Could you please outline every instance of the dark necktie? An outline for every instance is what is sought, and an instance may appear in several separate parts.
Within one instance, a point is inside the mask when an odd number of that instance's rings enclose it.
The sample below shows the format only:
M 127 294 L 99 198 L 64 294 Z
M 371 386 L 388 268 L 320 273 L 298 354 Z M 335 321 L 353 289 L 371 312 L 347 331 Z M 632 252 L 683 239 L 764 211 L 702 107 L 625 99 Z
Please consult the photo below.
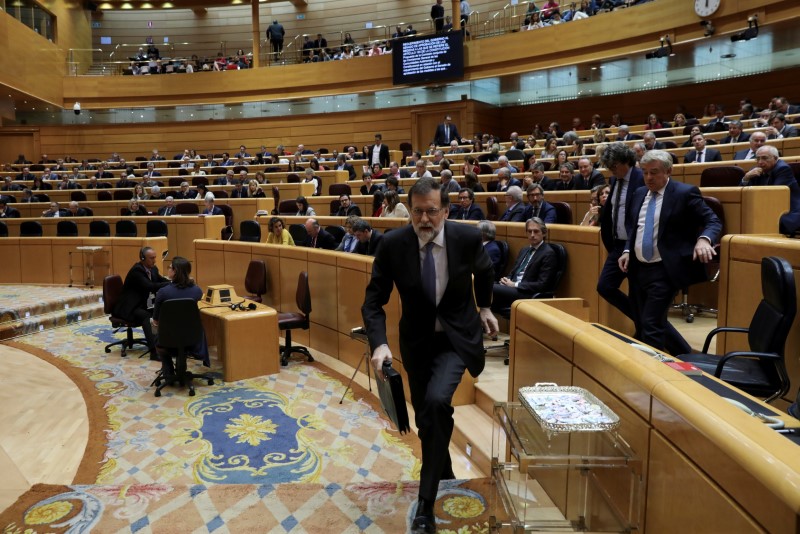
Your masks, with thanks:
M 540 206 L 537 206 L 533 211 L 533 217 L 539 217 Z
M 434 246 L 434 242 L 430 242 L 425 245 L 425 257 L 423 260 L 421 276 L 422 276 L 422 282 L 423 290 L 426 296 L 431 303 L 436 304 L 436 272 L 434 258 L 432 252 Z
M 618 239 L 617 225 L 619 213 L 621 198 L 622 191 L 624 187 L 625 181 L 620 179 L 616 181 L 615 201 L 614 201 L 612 222 L 613 224 L 613 233 L 614 239 Z
M 517 279 L 520 275 L 524 274 L 525 270 L 530 262 L 535 251 L 534 247 L 530 247 L 523 259 L 515 270 L 511 277 L 511 281 L 517 281 Z

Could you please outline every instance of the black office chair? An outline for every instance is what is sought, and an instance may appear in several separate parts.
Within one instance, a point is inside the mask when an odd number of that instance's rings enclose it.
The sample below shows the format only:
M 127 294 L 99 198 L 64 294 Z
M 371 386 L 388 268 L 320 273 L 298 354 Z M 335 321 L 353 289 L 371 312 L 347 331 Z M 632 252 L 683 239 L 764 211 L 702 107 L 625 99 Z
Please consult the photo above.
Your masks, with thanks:
M 337 198 L 330 201 L 330 215 L 335 217 L 337 213 L 341 206 L 340 200 Z
M 110 191 L 101 190 L 97 192 L 97 197 L 98 201 L 109 201 L 113 200 L 113 197 Z
M 495 196 L 490 196 L 486 198 L 487 214 L 487 219 L 490 221 L 497 221 L 499 217 L 499 213 L 498 202 Z
M 80 202 L 87 201 L 87 197 L 85 193 L 83 191 L 75 190 L 70 193 L 70 200 Z
M 214 378 L 210 373 L 196 374 L 187 370 L 187 351 L 191 352 L 194 348 L 203 341 L 204 333 L 200 317 L 200 312 L 196 301 L 191 298 L 168 300 L 162 303 L 160 309 L 158 327 L 158 347 L 171 350 L 177 351 L 174 376 L 166 376 L 160 370 L 152 385 L 156 386 L 155 396 L 160 398 L 162 389 L 168 385 L 178 384 L 189 387 L 189 396 L 196 396 L 193 382 L 195 378 L 206 380 L 208 385 L 214 385 Z M 161 358 L 172 357 L 167 353 L 161 351 Z
M 89 227 L 89 237 L 110 237 L 111 233 L 110 226 L 108 222 L 103 220 L 96 220 L 90 222 Z
M 338 197 L 344 194 L 351 195 L 351 188 L 349 184 L 341 183 L 334 183 L 329 185 L 328 194 L 330 196 L 334 196 Z
M 78 227 L 75 221 L 69 220 L 60 220 L 57 224 L 57 237 L 78 237 Z
M 240 222 L 240 241 L 249 242 L 255 242 L 257 243 L 261 241 L 261 228 L 259 222 L 252 220 L 245 220 Z
M 223 204 L 218 205 L 225 218 L 225 225 L 221 231 L 221 239 L 227 241 L 231 239 L 233 235 L 233 210 L 229 205 Z
M 132 220 L 123 219 L 116 222 L 115 229 L 115 237 L 137 237 L 138 233 L 136 223 Z
M 784 354 L 786 342 L 796 315 L 796 295 L 792 265 L 781 257 L 763 257 L 761 264 L 762 299 L 756 309 L 748 328 L 726 326 L 715 328 L 708 334 L 701 353 L 681 355 L 679 359 L 692 363 L 705 371 L 754 396 L 764 398 L 767 403 L 788 393 L 790 382 L 785 365 Z M 712 337 L 721 332 L 735 332 L 746 333 L 750 350 L 729 352 L 722 356 L 707 353 Z
M 272 212 L 273 215 L 279 215 L 279 208 L 281 200 L 280 199 L 280 189 L 276 186 L 272 186 L 271 190 L 273 199 L 274 206 Z
M 700 178 L 700 187 L 732 187 L 739 186 L 743 177 L 746 173 L 742 168 L 735 166 L 706 167 L 702 172 Z
M 345 230 L 342 226 L 336 225 L 329 225 L 324 229 L 329 233 L 335 238 L 337 245 L 342 241 L 346 234 Z
M 0 237 L 8 237 L 8 228 L 5 222 L 1 221 L 0 222 Z
M 301 246 L 307 240 L 308 234 L 304 224 L 290 224 L 288 230 L 294 241 L 296 245 Z
M 37 202 L 48 203 L 50 202 L 50 196 L 44 193 L 37 193 L 37 194 L 33 196 L 37 199 Z
M 115 189 L 113 192 L 113 200 L 129 200 L 133 198 L 133 189 Z
M 195 202 L 190 200 L 191 201 L 176 203 L 176 214 L 181 215 L 196 215 L 200 213 L 199 206 Z
M 118 341 L 108 344 L 105 348 L 105 353 L 110 353 L 112 346 L 121 345 L 121 356 L 126 358 L 127 350 L 132 348 L 136 345 L 142 345 L 148 349 L 139 356 L 141 357 L 149 353 L 149 349 L 146 338 L 133 338 L 133 328 L 140 326 L 118 317 L 114 316 L 114 309 L 123 289 L 123 281 L 120 275 L 109 275 L 104 278 L 103 283 L 103 305 L 104 313 L 108 315 L 112 326 L 115 330 L 115 332 L 122 328 L 126 328 L 127 335 L 125 340 Z
M 20 237 L 42 237 L 43 233 L 43 229 L 41 223 L 37 221 L 25 221 L 20 224 Z
M 296 302 L 297 308 L 301 311 L 290 313 L 278 313 L 278 325 L 280 330 L 285 330 L 285 345 L 280 346 L 281 354 L 281 366 L 287 366 L 292 353 L 299 353 L 305 355 L 310 363 L 314 361 L 314 359 L 306 347 L 292 345 L 291 336 L 291 330 L 300 328 L 306 330 L 309 328 L 309 315 L 312 310 L 310 292 L 307 272 L 302 271 L 299 275 L 296 293 Z
M 262 297 L 267 291 L 267 268 L 264 260 L 251 260 L 249 264 L 245 277 L 245 290 L 251 294 L 243 298 L 257 302 L 262 302 Z
M 295 215 L 297 212 L 297 202 L 292 199 L 288 200 L 284 200 L 277 204 L 278 214 L 281 215 Z
M 570 204 L 566 202 L 551 202 L 550 204 L 555 208 L 556 214 L 556 224 L 573 224 L 573 216 Z
M 152 219 L 154 220 L 148 220 L 146 226 L 146 237 L 168 237 L 168 226 L 165 220 L 158 220 Z

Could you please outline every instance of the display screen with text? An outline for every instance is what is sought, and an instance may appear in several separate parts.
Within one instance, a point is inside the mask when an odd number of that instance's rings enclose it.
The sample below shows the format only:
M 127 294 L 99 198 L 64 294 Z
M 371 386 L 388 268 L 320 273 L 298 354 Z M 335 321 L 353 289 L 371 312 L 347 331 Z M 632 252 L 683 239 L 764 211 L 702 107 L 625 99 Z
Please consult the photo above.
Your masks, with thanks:
M 393 41 L 393 84 L 405 84 L 426 83 L 439 80 L 463 78 L 464 63 L 463 36 L 462 32 L 450 32 L 432 36 L 416 37 Z

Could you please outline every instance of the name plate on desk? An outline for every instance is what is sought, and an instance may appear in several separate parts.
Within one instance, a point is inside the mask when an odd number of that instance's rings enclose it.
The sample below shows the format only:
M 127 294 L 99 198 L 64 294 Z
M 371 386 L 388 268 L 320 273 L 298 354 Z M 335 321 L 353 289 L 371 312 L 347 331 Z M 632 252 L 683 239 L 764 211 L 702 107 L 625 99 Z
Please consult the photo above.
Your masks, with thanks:
M 92 252 L 96 251 L 104 249 L 103 248 L 103 246 L 78 246 L 77 245 L 76 250 L 81 251 Z
M 204 301 L 209 304 L 214 305 L 229 304 L 232 302 L 238 302 L 239 300 L 232 285 L 222 284 L 217 285 L 212 285 L 208 287 Z

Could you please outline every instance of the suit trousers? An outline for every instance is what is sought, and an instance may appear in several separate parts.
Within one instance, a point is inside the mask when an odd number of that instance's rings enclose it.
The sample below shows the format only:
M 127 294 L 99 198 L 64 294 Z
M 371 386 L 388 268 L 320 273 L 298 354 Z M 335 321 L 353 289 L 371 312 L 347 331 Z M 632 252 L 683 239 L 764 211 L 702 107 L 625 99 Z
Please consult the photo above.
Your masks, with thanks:
M 631 273 L 630 286 L 631 304 L 637 331 L 636 338 L 645 343 L 659 350 L 665 350 L 674 355 L 691 352 L 691 348 L 685 340 L 669 322 L 667 316 L 677 292 L 668 282 L 668 274 L 662 262 L 650 263 L 639 263 Z
M 141 326 L 143 330 L 148 346 L 154 355 L 155 355 L 156 340 L 152 328 L 150 321 L 152 317 L 152 311 L 142 308 L 137 308 L 133 313 L 133 318 L 136 324 Z
M 640 327 L 636 320 L 632 306 L 633 291 L 631 287 L 631 298 L 619 289 L 623 281 L 628 275 L 619 269 L 618 260 L 624 249 L 625 242 L 617 239 L 614 249 L 609 253 L 598 280 L 597 291 L 602 297 L 632 320 L 636 326 L 636 338 L 642 341 Z M 666 321 L 664 347 L 666 351 L 675 356 L 692 352 L 692 348 L 672 324 Z M 669 304 L 666 309 L 669 310 Z
M 404 366 L 408 374 L 411 402 L 415 412 L 415 419 L 422 448 L 422 463 L 420 479 L 419 496 L 430 502 L 435 501 L 440 480 L 454 478 L 449 450 L 449 446 L 454 425 L 452 399 L 466 369 L 465 363 L 455 351 L 445 333 L 436 333 L 430 350 L 425 354 L 415 354 L 412 360 L 404 357 Z
M 511 307 L 514 301 L 521 299 L 529 299 L 533 296 L 529 293 L 523 292 L 518 289 L 519 288 L 506 286 L 499 283 L 495 283 L 493 289 L 493 295 L 491 309 L 494 311 L 501 311 Z

